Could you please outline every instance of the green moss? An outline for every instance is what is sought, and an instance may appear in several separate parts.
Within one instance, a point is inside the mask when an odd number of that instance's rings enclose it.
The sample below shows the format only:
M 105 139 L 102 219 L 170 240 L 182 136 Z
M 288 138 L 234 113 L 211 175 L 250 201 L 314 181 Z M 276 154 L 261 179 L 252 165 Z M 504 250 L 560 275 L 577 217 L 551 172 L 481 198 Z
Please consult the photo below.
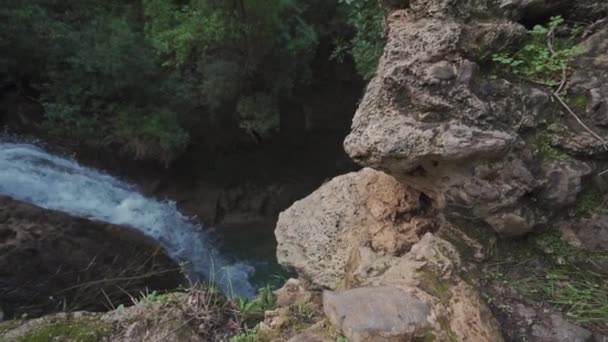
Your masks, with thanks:
M 595 186 L 587 186 L 581 192 L 578 196 L 575 206 L 575 212 L 579 215 L 583 215 L 593 211 L 600 208 L 604 203 L 606 198 L 604 194 Z
M 441 330 L 446 333 L 447 337 L 448 337 L 450 342 L 458 342 L 459 340 L 458 338 L 451 328 L 449 324 L 449 322 L 446 317 L 442 317 L 438 319 L 438 320 Z
M 416 342 L 433 342 L 437 341 L 437 339 L 435 335 L 432 331 L 428 331 L 424 336 L 420 337 L 415 337 L 413 341 Z
M 256 335 L 256 342 L 269 342 L 277 338 L 278 337 L 277 333 L 273 330 L 259 330 L 257 334 Z
M 420 288 L 432 295 L 440 299 L 444 303 L 448 303 L 451 297 L 450 290 L 450 284 L 445 280 L 441 279 L 436 273 L 425 269 L 423 269 L 417 272 L 417 278 L 420 283 Z
M 100 340 L 101 338 L 110 334 L 112 330 L 112 326 L 108 323 L 97 320 L 89 319 L 78 319 L 52 323 L 40 327 L 28 334 L 17 338 L 15 342 L 45 342 L 53 340 L 60 337 L 66 337 L 75 342 L 95 342 Z
M 588 102 L 587 97 L 583 94 L 578 94 L 569 98 L 569 102 L 576 108 L 581 111 L 586 111 L 588 104 Z
M 568 154 L 552 146 L 551 137 L 547 133 L 543 132 L 536 136 L 536 140 L 537 150 L 540 157 L 542 161 L 563 160 L 567 160 L 571 159 Z
M 21 325 L 21 322 L 16 320 L 10 320 L 12 321 L 8 321 L 0 323 L 0 335 L 1 335 L 16 328 Z

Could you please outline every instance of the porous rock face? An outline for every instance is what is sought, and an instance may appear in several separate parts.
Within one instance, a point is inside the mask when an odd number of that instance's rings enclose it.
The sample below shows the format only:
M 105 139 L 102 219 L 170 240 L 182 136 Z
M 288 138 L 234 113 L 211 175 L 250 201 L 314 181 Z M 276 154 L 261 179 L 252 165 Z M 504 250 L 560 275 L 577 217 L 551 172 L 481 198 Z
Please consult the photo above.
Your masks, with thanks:
M 180 281 L 179 268 L 159 247 L 156 243 L 129 228 L 75 217 L 59 212 L 48 210 L 0 196 L 0 305 L 10 317 L 19 317 L 23 314 L 33 317 L 52 312 L 66 309 L 79 310 L 102 310 L 109 299 L 118 302 L 129 302 L 129 296 L 121 292 L 116 296 L 118 285 L 137 297 L 138 291 L 170 289 L 177 287 Z
M 353 121 L 352 130 L 344 144 L 347 153 L 362 165 L 382 170 L 431 197 L 439 208 L 444 208 L 448 217 L 478 222 L 504 236 L 519 236 L 545 225 L 565 207 L 574 202 L 585 178 L 606 168 L 607 151 L 602 137 L 608 137 L 608 58 L 606 21 L 599 21 L 586 34 L 586 52 L 576 64 L 576 69 L 567 80 L 568 96 L 586 98 L 587 107 L 576 114 L 593 133 L 584 128 L 558 101 L 546 87 L 532 83 L 510 81 L 496 76 L 487 65 L 492 54 L 519 45 L 526 34 L 525 26 L 513 20 L 522 20 L 523 12 L 539 5 L 545 14 L 555 14 L 556 9 L 572 8 L 571 19 L 590 19 L 590 12 L 581 9 L 600 6 L 595 19 L 602 18 L 602 2 L 540 1 L 501 1 L 494 5 L 484 1 L 412 0 L 386 6 L 388 41 L 375 77 L 370 83 Z M 545 157 L 548 148 L 563 152 L 558 158 Z
M 281 214 L 275 232 L 278 242 L 278 258 L 283 265 L 297 269 L 300 276 L 317 286 L 336 291 L 324 293 L 323 301 L 324 311 L 337 330 L 354 342 L 369 341 L 403 341 L 434 336 L 439 340 L 449 340 L 449 336 L 458 336 L 464 341 L 502 341 L 498 326 L 476 289 L 461 279 L 461 263 L 459 254 L 451 244 L 433 234 L 443 225 L 442 218 L 423 194 L 404 185 L 385 173 L 368 168 L 357 172 L 337 177 Z
M 278 243 L 277 257 L 281 264 L 295 269 L 303 277 L 311 279 L 314 283 L 329 288 L 337 288 L 344 279 L 344 271 L 353 252 L 360 246 L 368 246 L 371 250 L 395 256 L 404 254 L 427 232 L 437 231 L 438 225 L 436 213 L 428 200 L 421 193 L 403 185 L 393 178 L 381 172 L 370 169 L 365 169 L 359 172 L 352 173 L 337 177 L 324 185 L 306 198 L 296 202 L 287 210 L 280 214 L 275 233 Z

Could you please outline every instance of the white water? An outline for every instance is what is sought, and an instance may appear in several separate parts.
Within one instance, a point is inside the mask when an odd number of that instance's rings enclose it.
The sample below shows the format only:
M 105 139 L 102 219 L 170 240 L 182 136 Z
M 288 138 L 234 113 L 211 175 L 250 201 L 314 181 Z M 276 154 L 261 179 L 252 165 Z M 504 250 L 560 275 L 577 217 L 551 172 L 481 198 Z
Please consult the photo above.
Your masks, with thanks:
M 111 223 L 131 226 L 148 236 L 157 240 L 174 260 L 187 263 L 186 268 L 191 279 L 212 281 L 226 292 L 244 296 L 251 296 L 254 290 L 248 280 L 253 270 L 252 266 L 242 263 L 237 263 L 221 255 L 201 227 L 180 213 L 173 202 L 159 200 L 143 196 L 134 186 L 98 171 L 81 166 L 72 160 L 47 153 L 42 149 L 30 144 L 4 142 L 0 141 L 0 194 L 4 195 L 42 207 L 61 211 L 74 215 Z

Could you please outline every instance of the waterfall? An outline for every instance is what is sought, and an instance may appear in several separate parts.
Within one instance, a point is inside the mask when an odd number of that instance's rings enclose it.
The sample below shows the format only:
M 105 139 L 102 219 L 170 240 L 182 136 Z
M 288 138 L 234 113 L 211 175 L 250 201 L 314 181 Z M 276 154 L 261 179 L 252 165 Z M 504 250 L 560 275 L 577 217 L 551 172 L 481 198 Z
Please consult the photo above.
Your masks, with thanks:
M 45 208 L 61 211 L 73 215 L 120 225 L 127 225 L 158 241 L 172 258 L 178 262 L 185 263 L 185 269 L 191 279 L 212 281 L 226 293 L 244 296 L 253 296 L 254 290 L 249 280 L 254 267 L 242 262 L 238 262 L 220 254 L 209 235 L 204 231 L 202 226 L 180 213 L 174 202 L 160 200 L 144 196 L 134 185 L 120 180 L 102 172 L 82 166 L 73 160 L 52 154 L 32 144 L 0 141 L 0 194 L 4 195 Z

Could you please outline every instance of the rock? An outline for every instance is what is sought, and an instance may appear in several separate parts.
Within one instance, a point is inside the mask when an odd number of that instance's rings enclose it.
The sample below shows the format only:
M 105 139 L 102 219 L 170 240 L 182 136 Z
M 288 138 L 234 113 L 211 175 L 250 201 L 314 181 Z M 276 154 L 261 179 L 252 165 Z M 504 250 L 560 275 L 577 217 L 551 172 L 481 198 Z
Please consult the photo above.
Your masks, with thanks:
M 290 323 L 291 315 L 289 307 L 280 307 L 274 310 L 266 311 L 264 315 L 264 326 L 272 330 L 280 330 Z
M 448 242 L 439 238 L 428 232 L 420 242 L 413 246 L 410 252 L 400 257 L 394 257 L 377 254 L 364 246 L 355 252 L 346 269 L 346 287 L 369 286 L 377 286 L 386 285 L 415 287 L 420 285 L 420 278 L 421 272 L 425 272 L 440 280 L 450 280 L 458 276 L 460 268 L 460 257 L 454 247 Z
M 563 223 L 561 226 L 562 233 L 568 243 L 576 247 L 585 248 L 592 251 L 601 252 L 608 252 L 608 213 L 601 213 L 589 217 L 583 218 L 578 222 L 574 224 L 568 223 Z
M 310 302 L 312 298 L 312 293 L 307 290 L 306 289 L 300 280 L 294 279 L 289 279 L 282 288 L 275 291 L 276 299 L 276 307 L 287 307 L 293 305 L 304 304 Z
M 588 330 L 565 320 L 561 315 L 553 314 L 551 316 L 547 326 L 536 324 L 532 327 L 532 335 L 537 342 L 587 342 L 592 341 L 593 334 Z
M 578 59 L 568 83 L 569 95 L 561 95 L 569 104 L 585 102 L 585 109 L 574 109 L 592 133 L 581 125 L 564 106 L 551 106 L 553 94 L 545 87 L 529 82 L 514 82 L 480 70 L 492 54 L 511 49 L 516 50 L 527 35 L 526 28 L 513 20 L 533 21 L 543 20 L 565 8 L 573 10 L 572 18 L 588 17 L 581 8 L 599 7 L 598 19 L 608 6 L 594 1 L 573 1 L 501 0 L 491 9 L 486 2 L 429 1 L 408 1 L 399 9 L 387 4 L 388 40 L 375 77 L 370 82 L 353 120 L 351 131 L 344 141 L 345 151 L 361 165 L 383 171 L 432 198 L 439 209 L 445 209 L 449 221 L 479 222 L 505 237 L 521 236 L 546 225 L 573 201 L 580 189 L 580 179 L 595 171 L 590 160 L 580 161 L 575 158 L 607 158 L 604 137 L 608 135 L 608 92 L 607 22 L 600 21 L 588 28 L 585 44 L 587 51 Z
M 464 282 L 460 282 L 450 289 L 449 316 L 448 314 L 449 327 L 453 334 L 457 337 L 459 341 L 504 341 L 500 331 L 500 326 L 489 309 L 477 290 Z
M 121 342 L 144 341 L 156 342 L 175 341 L 193 342 L 214 341 L 228 341 L 230 336 L 239 331 L 234 329 L 236 317 L 225 317 L 235 313 L 215 311 L 220 307 L 206 307 L 206 312 L 198 312 L 199 316 L 190 316 L 191 311 L 186 302 L 186 295 L 175 293 L 171 299 L 163 302 L 141 302 L 131 307 L 121 308 L 104 313 L 79 312 L 54 314 L 26 321 L 12 321 L 4 324 L 13 323 L 7 328 L 0 329 L 0 341 L 106 341 Z
M 177 288 L 181 278 L 178 266 L 160 249 L 159 245 L 131 228 L 72 217 L 63 213 L 44 209 L 0 196 L 0 217 L 5 217 L 0 224 L 0 267 L 2 274 L 0 281 L 0 297 L 9 317 L 19 317 L 24 314 L 33 317 L 67 308 L 73 310 L 85 309 L 94 310 L 104 310 L 109 297 L 113 303 L 130 302 L 130 297 L 121 291 L 115 290 L 119 287 L 136 295 L 141 292 Z
M 430 307 L 423 302 L 399 289 L 390 287 L 378 287 L 376 288 L 364 288 L 335 293 L 325 292 L 323 298 L 324 311 L 331 323 L 351 341 L 358 342 L 409 341 L 416 337 L 423 337 L 431 327 L 429 321 L 431 312 Z
M 297 335 L 289 339 L 288 342 L 335 342 L 334 340 L 322 335 L 322 334 L 315 332 L 308 332 L 308 331 Z
M 501 235 L 510 236 L 522 235 L 545 223 L 544 215 L 521 199 L 536 191 L 542 183 L 542 175 L 536 171 L 533 146 L 528 146 L 517 131 L 522 127 L 534 127 L 539 123 L 550 97 L 547 92 L 532 86 L 522 87 L 505 80 L 488 79 L 479 72 L 476 59 L 494 49 L 498 51 L 520 40 L 527 32 L 522 26 L 499 18 L 466 24 L 456 18 L 471 16 L 480 11 L 491 10 L 453 2 L 434 0 L 423 3 L 419 1 L 411 2 L 409 8 L 392 12 L 387 20 L 389 27 L 388 41 L 375 78 L 371 82 L 354 118 L 351 131 L 344 143 L 345 150 L 356 161 L 362 165 L 382 170 L 431 197 L 441 207 L 445 206 L 456 215 L 463 216 L 484 222 Z
M 557 209 L 574 204 L 581 189 L 582 178 L 590 174 L 593 170 L 584 163 L 574 160 L 566 161 L 552 161 L 545 165 L 545 177 L 547 181 L 538 197 L 541 201 L 542 205 L 553 209 Z
M 283 266 L 295 268 L 299 274 L 314 283 L 330 289 L 336 289 L 344 279 L 344 270 L 353 251 L 365 245 L 376 251 L 381 251 L 389 255 L 403 255 L 427 232 L 433 232 L 438 228 L 437 217 L 430 201 L 419 193 L 401 184 L 391 176 L 371 169 L 365 169 L 360 171 L 335 178 L 304 199 L 296 202 L 287 210 L 280 214 L 275 233 L 278 242 L 277 255 L 279 261 Z

